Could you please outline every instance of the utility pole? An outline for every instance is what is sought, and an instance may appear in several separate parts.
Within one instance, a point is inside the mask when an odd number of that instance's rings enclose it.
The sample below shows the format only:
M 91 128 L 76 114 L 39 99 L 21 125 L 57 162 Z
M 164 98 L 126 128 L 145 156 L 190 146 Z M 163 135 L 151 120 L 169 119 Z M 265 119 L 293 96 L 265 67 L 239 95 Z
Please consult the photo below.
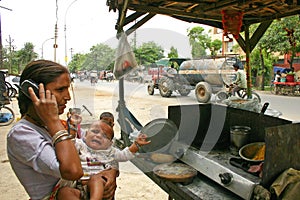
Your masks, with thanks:
M 56 50 L 58 46 L 57 43 L 57 35 L 58 37 L 57 32 L 58 32 L 57 28 L 57 24 L 56 22 L 55 27 L 54 42 L 53 49 L 54 47 L 54 62 L 56 62 Z
M 0 68 L 3 68 L 3 52 L 2 37 L 1 22 L 1 14 L 0 17 Z M 13 10 L 2 6 L 0 6 L 0 8 L 6 9 L 7 10 L 11 11 Z
M 71 48 L 70 47 L 71 59 L 73 58 L 73 54 L 74 50 L 75 49 Z
M 55 25 L 54 40 L 54 46 L 53 44 L 54 52 L 54 62 L 56 62 L 56 50 L 58 47 L 57 41 L 58 33 L 58 26 L 57 28 L 58 20 L 58 1 L 56 1 L 56 21 Z
M 77 0 L 74 0 L 74 1 L 70 3 L 65 12 L 64 23 L 64 31 L 65 47 L 65 66 L 69 65 L 68 64 L 67 48 L 67 26 L 66 22 L 67 16 L 68 11 L 70 8 Z
M 8 73 L 11 74 L 12 72 L 12 57 L 14 56 L 12 56 L 14 48 L 15 47 L 11 44 L 15 41 L 12 39 L 11 38 L 9 34 L 9 40 L 5 40 L 8 42 L 9 46 L 9 66 Z

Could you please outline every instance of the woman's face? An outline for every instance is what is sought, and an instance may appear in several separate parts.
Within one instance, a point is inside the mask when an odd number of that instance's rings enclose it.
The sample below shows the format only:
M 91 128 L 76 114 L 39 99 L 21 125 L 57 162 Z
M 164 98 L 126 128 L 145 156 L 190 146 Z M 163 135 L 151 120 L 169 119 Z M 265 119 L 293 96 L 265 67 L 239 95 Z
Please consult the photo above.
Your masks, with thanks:
M 66 107 L 67 102 L 71 99 L 69 91 L 70 84 L 71 82 L 70 77 L 68 73 L 63 73 L 65 74 L 62 74 L 52 82 L 51 82 L 46 85 L 46 89 L 51 91 L 52 94 L 55 95 L 58 106 L 58 110 L 59 114 L 63 114 Z
M 87 132 L 85 137 L 85 141 L 87 145 L 91 148 L 95 150 L 104 150 L 109 148 L 112 144 L 112 138 L 109 138 L 110 135 L 112 135 L 111 131 L 112 131 L 110 126 L 105 123 L 99 121 L 92 124 L 90 128 Z

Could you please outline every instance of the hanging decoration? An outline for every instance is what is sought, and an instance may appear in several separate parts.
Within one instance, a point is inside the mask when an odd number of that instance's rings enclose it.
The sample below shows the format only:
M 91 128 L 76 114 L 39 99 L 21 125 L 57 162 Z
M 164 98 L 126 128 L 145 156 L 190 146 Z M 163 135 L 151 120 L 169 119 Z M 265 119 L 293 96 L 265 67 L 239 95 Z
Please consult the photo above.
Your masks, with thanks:
M 233 35 L 235 39 L 238 39 L 242 24 L 243 16 L 243 12 L 239 11 L 231 10 L 223 10 L 221 11 L 222 17 L 222 21 L 224 33 L 224 37 L 225 35 L 227 37 L 229 33 Z

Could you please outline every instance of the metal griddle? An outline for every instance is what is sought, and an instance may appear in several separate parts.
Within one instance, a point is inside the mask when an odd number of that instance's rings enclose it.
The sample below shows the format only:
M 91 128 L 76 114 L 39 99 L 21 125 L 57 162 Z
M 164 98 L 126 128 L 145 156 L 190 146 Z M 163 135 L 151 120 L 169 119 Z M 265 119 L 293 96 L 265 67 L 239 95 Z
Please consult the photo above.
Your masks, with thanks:
M 147 145 L 141 147 L 142 152 L 149 153 L 153 153 L 160 152 L 165 153 L 163 152 L 168 152 L 170 146 L 177 138 L 177 128 L 173 121 L 164 118 L 160 118 L 152 121 L 147 124 L 142 128 L 140 132 L 146 134 L 151 143 Z

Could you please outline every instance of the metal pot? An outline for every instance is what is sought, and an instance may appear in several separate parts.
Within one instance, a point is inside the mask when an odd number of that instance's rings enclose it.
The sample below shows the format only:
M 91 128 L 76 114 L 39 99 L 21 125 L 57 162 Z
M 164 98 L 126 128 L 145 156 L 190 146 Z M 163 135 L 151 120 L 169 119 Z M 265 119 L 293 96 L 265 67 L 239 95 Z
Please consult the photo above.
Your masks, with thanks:
M 249 139 L 251 128 L 246 126 L 233 126 L 231 127 L 230 128 L 230 142 L 231 146 L 230 147 L 232 154 L 237 155 L 240 148 L 245 145 L 249 142 Z

